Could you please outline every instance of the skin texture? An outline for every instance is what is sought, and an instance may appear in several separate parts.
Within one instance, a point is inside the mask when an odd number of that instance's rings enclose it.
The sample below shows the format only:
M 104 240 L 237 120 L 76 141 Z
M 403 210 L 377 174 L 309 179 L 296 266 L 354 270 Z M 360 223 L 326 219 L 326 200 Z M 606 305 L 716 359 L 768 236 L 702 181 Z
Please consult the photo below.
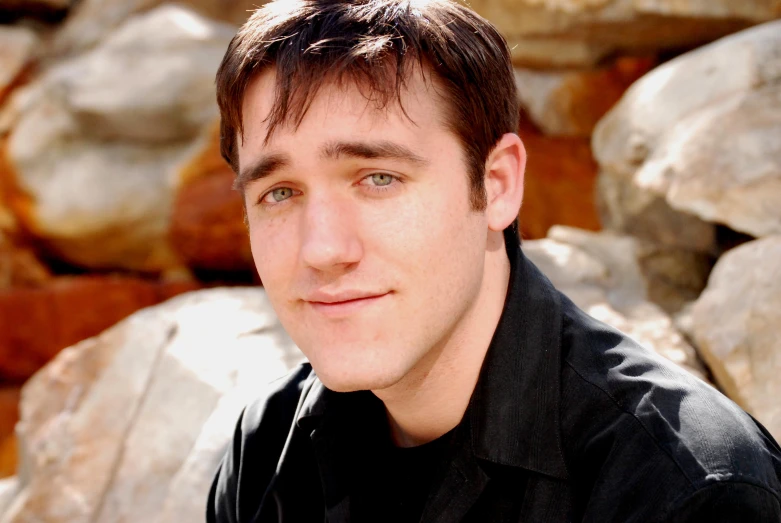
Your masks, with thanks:
M 244 136 L 239 142 L 239 179 L 244 191 L 253 257 L 267 293 L 284 327 L 311 362 L 320 380 L 334 391 L 372 390 L 385 404 L 396 444 L 410 446 L 430 441 L 454 427 L 462 418 L 504 303 L 510 270 L 501 231 L 515 220 L 522 200 L 525 151 L 517 134 L 505 134 L 486 160 L 487 209 L 477 212 L 470 207 L 468 176 L 461 145 L 443 123 L 443 106 L 424 70 L 413 73 L 401 98 L 408 117 L 395 105 L 380 111 L 369 105 L 356 86 L 327 84 L 316 96 L 301 125 L 278 127 L 267 142 L 266 120 L 274 98 L 274 71 L 261 73 L 248 88 L 243 104 Z M 417 158 L 363 157 L 381 141 L 394 155 L 402 147 Z

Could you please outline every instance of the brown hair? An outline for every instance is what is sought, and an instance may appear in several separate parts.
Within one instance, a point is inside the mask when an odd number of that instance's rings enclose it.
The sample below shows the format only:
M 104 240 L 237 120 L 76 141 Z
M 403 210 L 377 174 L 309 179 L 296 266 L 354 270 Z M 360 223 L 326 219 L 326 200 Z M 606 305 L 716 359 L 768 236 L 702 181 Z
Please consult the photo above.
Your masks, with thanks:
M 446 124 L 463 145 L 470 179 L 472 207 L 477 210 L 485 209 L 484 165 L 488 155 L 504 133 L 517 132 L 519 114 L 515 85 L 507 42 L 490 23 L 466 7 L 449 0 L 275 0 L 256 10 L 231 41 L 216 77 L 217 99 L 221 114 L 221 154 L 238 173 L 237 138 L 243 133 L 242 105 L 247 85 L 259 72 L 272 65 L 276 70 L 276 99 L 269 117 L 268 140 L 277 126 L 287 122 L 300 123 L 318 90 L 327 81 L 351 81 L 360 86 L 368 101 L 382 108 L 395 101 L 401 104 L 401 93 L 413 65 L 428 69 L 444 100 Z

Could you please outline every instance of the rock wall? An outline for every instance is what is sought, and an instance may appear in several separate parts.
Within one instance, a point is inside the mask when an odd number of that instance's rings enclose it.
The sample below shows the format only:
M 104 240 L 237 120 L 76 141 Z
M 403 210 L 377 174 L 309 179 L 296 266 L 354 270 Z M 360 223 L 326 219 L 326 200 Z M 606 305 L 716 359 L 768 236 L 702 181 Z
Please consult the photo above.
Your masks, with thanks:
M 257 283 L 245 230 L 241 198 L 231 188 L 233 173 L 221 158 L 212 78 L 229 39 L 257 3 L 244 0 L 188 0 L 175 4 L 154 0 L 0 0 L 0 477 L 0 523 L 35 521 L 200 521 L 204 493 L 240 405 L 259 392 L 262 383 L 285 371 L 300 357 L 279 326 L 260 289 L 210 290 L 164 301 L 180 293 L 210 286 Z M 781 370 L 777 308 L 781 195 L 781 21 L 781 0 L 714 1 L 652 0 L 473 0 L 470 5 L 497 25 L 510 42 L 522 111 L 519 132 L 529 152 L 525 199 L 520 218 L 526 253 L 581 307 L 722 389 L 781 438 L 781 414 L 777 408 Z M 21 390 L 21 420 L 13 436 Z

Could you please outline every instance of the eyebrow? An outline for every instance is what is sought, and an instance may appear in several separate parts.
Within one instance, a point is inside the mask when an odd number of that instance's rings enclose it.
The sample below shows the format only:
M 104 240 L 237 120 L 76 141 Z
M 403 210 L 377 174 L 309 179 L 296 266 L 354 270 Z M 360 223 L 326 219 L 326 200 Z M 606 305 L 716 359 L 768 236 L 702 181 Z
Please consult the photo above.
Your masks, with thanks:
M 324 159 L 336 160 L 343 157 L 363 159 L 392 159 L 418 165 L 424 165 L 430 162 L 403 145 L 389 141 L 382 140 L 372 142 L 350 141 L 351 142 L 339 141 L 326 143 L 320 150 L 320 156 Z M 255 163 L 240 171 L 234 183 L 234 188 L 243 191 L 249 183 L 265 178 L 280 170 L 290 166 L 292 162 L 290 156 L 280 153 L 266 155 L 262 157 Z

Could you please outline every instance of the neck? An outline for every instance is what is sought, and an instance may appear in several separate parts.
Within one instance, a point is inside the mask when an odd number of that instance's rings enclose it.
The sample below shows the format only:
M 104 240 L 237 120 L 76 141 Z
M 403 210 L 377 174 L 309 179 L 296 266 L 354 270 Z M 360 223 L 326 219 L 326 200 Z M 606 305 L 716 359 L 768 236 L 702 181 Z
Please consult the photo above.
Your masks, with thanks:
M 409 373 L 399 382 L 388 388 L 372 392 L 384 402 L 389 419 L 392 439 L 396 445 L 404 447 L 417 446 L 433 440 L 448 432 L 460 422 L 465 412 L 479 376 L 481 368 L 504 306 L 510 274 L 510 266 L 504 245 L 504 240 L 500 237 L 501 248 L 486 251 L 486 260 L 483 279 L 477 298 L 452 333 L 435 348 Z

